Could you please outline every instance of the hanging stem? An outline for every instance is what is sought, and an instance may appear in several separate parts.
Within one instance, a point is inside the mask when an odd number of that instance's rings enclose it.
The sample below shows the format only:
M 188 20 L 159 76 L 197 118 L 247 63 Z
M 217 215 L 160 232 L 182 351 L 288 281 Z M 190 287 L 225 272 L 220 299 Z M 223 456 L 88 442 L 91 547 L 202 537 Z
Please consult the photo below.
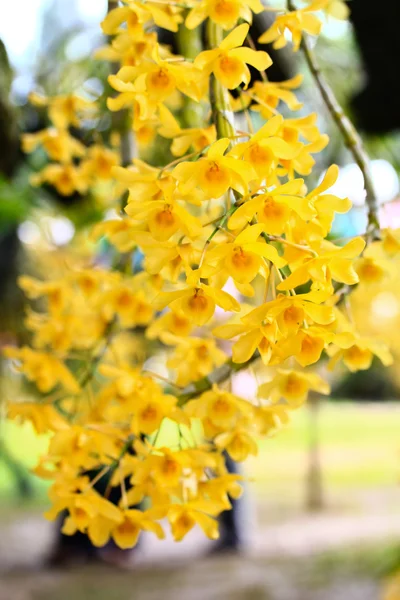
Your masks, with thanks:
M 177 396 L 178 400 L 178 406 L 182 406 L 192 399 L 211 389 L 214 384 L 221 384 L 230 378 L 232 374 L 239 372 L 249 367 L 253 363 L 260 358 L 258 351 L 256 351 L 250 359 L 243 363 L 234 363 L 232 359 L 230 359 L 223 365 L 214 370 L 211 374 L 189 385 L 181 394 Z
M 316 83 L 327 108 L 338 127 L 342 135 L 346 145 L 352 154 L 363 175 L 366 194 L 366 201 L 368 209 L 367 242 L 377 238 L 380 230 L 378 216 L 378 202 L 376 193 L 374 187 L 370 167 L 370 161 L 360 136 L 353 124 L 344 112 L 333 91 L 323 74 L 310 44 L 307 33 L 303 33 L 302 49 L 309 69 Z M 292 11 L 297 10 L 293 0 L 288 0 L 288 8 Z
M 134 157 L 135 153 L 135 147 L 133 134 L 131 126 L 131 120 L 129 112 L 125 108 L 113 114 L 113 126 L 115 129 L 120 131 L 120 153 L 122 166 L 128 166 Z M 108 13 L 119 6 L 119 0 L 108 0 L 107 11 Z M 114 74 L 119 70 L 119 63 L 111 63 L 110 68 L 111 73 Z
M 216 127 L 218 139 L 226 137 L 234 138 L 236 134 L 235 130 L 233 113 L 230 109 L 229 94 L 227 90 L 220 84 L 213 74 L 210 75 L 210 100 L 212 112 L 212 118 Z M 216 49 L 223 40 L 223 29 L 208 18 L 206 31 L 207 49 Z
M 189 31 L 184 22 L 179 27 L 176 37 L 177 45 L 179 53 L 185 58 L 194 60 L 199 53 L 203 50 L 203 44 L 201 32 L 201 26 Z M 200 128 L 204 126 L 204 108 L 202 104 L 184 95 L 184 104 L 182 113 L 183 123 L 186 128 Z M 188 11 L 185 11 L 184 18 L 185 18 Z

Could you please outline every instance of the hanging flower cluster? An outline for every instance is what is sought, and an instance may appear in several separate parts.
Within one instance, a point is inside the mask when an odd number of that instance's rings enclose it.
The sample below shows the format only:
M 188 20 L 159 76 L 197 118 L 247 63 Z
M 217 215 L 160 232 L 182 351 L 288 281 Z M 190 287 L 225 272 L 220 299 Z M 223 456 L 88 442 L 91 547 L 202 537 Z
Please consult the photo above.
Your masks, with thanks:
M 38 108 L 47 108 L 51 126 L 36 133 L 24 134 L 22 140 L 22 148 L 27 153 L 32 152 L 41 145 L 49 160 L 54 161 L 47 165 L 39 172 L 32 176 L 31 181 L 32 185 L 39 186 L 45 184 L 51 184 L 61 196 L 70 196 L 76 192 L 84 195 L 91 189 L 97 189 L 105 186 L 109 188 L 112 183 L 111 169 L 120 163 L 119 153 L 114 149 L 105 147 L 98 135 L 98 141 L 88 147 L 74 134 L 81 129 L 85 120 L 96 115 L 96 104 L 74 94 L 62 95 L 50 98 L 33 93 L 29 96 L 31 103 Z
M 26 150 L 41 142 L 53 161 L 35 180 L 52 182 L 62 194 L 96 185 L 104 173 L 116 182 L 118 193 L 127 200 L 122 214 L 94 226 L 92 240 L 105 236 L 122 256 L 118 270 L 95 267 L 74 270 L 59 281 L 41 282 L 25 276 L 20 282 L 28 297 L 42 304 L 43 312 L 28 312 L 27 324 L 33 335 L 32 347 L 6 350 L 29 380 L 35 382 L 42 395 L 39 402 L 10 404 L 9 417 L 31 421 L 38 432 L 52 431 L 49 449 L 35 470 L 39 476 L 52 479 L 50 519 L 67 510 L 63 533 L 86 532 L 94 545 L 104 545 L 111 537 L 122 549 L 134 546 L 142 529 L 163 538 L 165 518 L 178 541 L 197 523 L 212 540 L 218 537 L 217 517 L 241 493 L 240 476 L 227 473 L 225 454 L 240 462 L 257 451 L 257 439 L 273 434 L 306 399 L 310 391 L 328 395 L 330 386 L 308 366 L 317 364 L 324 352 L 352 370 L 368 368 L 375 354 L 385 365 L 391 362 L 390 352 L 379 342 L 361 337 L 342 309 L 341 301 L 350 286 L 378 276 L 382 267 L 364 254 L 365 238 L 357 237 L 340 246 L 327 239 L 335 214 L 349 211 L 350 201 L 328 192 L 338 177 L 338 167 L 330 166 L 318 187 L 308 189 L 303 177 L 310 174 L 315 164 L 313 155 L 323 150 L 329 140 L 316 126 L 316 114 L 285 119 L 277 112 L 281 101 L 292 111 L 302 107 L 292 90 L 300 84 L 300 77 L 279 84 L 268 81 L 265 71 L 272 64 L 268 53 L 256 50 L 248 32 L 253 14 L 264 10 L 258 0 L 196 0 L 185 13 L 181 3 L 125 0 L 102 23 L 103 32 L 112 39 L 97 55 L 121 64 L 108 81 L 116 93 L 107 101 L 110 111 L 129 111 L 136 139 L 147 144 L 158 135 L 169 140 L 172 162 L 154 167 L 135 157 L 129 166 L 118 166 L 114 152 L 97 146 L 85 147 L 71 137 L 67 127 L 78 124 L 83 102 L 74 96 L 47 100 L 54 128 L 24 139 Z M 318 34 L 321 24 L 314 11 L 340 12 L 339 0 L 315 0 L 302 9 L 282 14 L 259 40 L 283 46 L 289 29 L 296 50 L 304 33 Z M 170 48 L 159 43 L 153 25 L 181 34 L 188 29 L 199 38 L 197 26 L 206 19 L 207 47 L 194 57 L 173 54 Z M 232 373 L 255 367 L 261 381 L 256 398 L 241 398 L 226 385 Z M 140 334 L 148 340 L 155 368 L 127 349 L 126 337 Z M 176 106 L 199 109 L 189 128 L 182 124 Z M 250 130 L 236 129 L 232 110 L 244 110 Z M 396 234 L 392 234 L 397 246 L 388 250 L 389 233 L 381 243 L 383 253 L 399 250 Z M 132 258 L 142 257 L 142 272 L 131 273 Z M 255 133 L 251 114 L 267 121 Z M 109 500 L 112 488 L 121 489 L 119 504 Z M 262 75 L 252 85 L 249 65 Z M 145 499 L 147 510 L 137 507 Z

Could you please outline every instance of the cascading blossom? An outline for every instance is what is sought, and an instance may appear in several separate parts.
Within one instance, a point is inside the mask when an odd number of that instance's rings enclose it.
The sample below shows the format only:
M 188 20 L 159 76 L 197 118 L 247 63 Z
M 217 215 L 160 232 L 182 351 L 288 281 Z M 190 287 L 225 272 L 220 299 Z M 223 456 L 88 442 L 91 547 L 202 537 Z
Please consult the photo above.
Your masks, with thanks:
M 342 245 L 326 240 L 335 214 L 350 210 L 350 202 L 329 192 L 338 175 L 338 167 L 330 166 L 318 187 L 308 190 L 306 177 L 316 165 L 312 155 L 323 150 L 328 140 L 316 126 L 316 114 L 284 119 L 278 112 L 281 101 L 292 111 L 301 107 L 293 92 L 302 78 L 271 84 L 263 73 L 272 63 L 267 52 L 253 50 L 248 24 L 264 7 L 256 0 L 193 0 L 185 17 L 183 6 L 152 1 L 125 0 L 103 19 L 103 33 L 113 37 L 97 56 L 121 63 L 108 80 L 115 93 L 107 100 L 110 111 L 123 111 L 132 119 L 132 131 L 124 131 L 122 143 L 133 133 L 148 153 L 157 134 L 170 143 L 172 159 L 154 166 L 137 157 L 119 156 L 99 140 L 88 146 L 74 138 L 71 127 L 82 126 L 85 113 L 98 113 L 99 108 L 73 94 L 51 98 L 33 97 L 35 104 L 48 108 L 51 127 L 22 141 L 26 152 L 41 144 L 52 162 L 33 178 L 33 184 L 50 183 L 62 194 L 82 193 L 102 185 L 115 201 L 116 216 L 97 224 L 89 236 L 93 242 L 104 236 L 115 250 L 114 270 L 94 264 L 71 268 L 56 280 L 45 282 L 24 276 L 20 282 L 29 299 L 41 298 L 43 311 L 29 310 L 26 323 L 32 334 L 32 348 L 6 349 L 6 354 L 42 394 L 41 402 L 9 402 L 8 417 L 31 422 L 38 433 L 51 432 L 48 451 L 34 471 L 51 481 L 49 519 L 67 510 L 63 533 L 86 532 L 94 546 L 103 546 L 111 537 L 122 549 L 134 546 L 143 530 L 163 538 L 164 518 L 179 541 L 197 524 L 211 540 L 218 538 L 218 516 L 241 494 L 240 476 L 226 473 L 225 452 L 238 462 L 257 453 L 257 440 L 278 430 L 306 400 L 309 392 L 329 393 L 327 382 L 309 369 L 326 351 L 334 363 L 340 360 L 351 370 L 368 368 L 375 354 L 387 365 L 392 359 L 385 345 L 360 335 L 342 312 L 341 298 L 353 284 L 366 285 L 383 277 L 391 258 L 400 253 L 399 232 L 386 232 L 377 252 L 363 255 L 366 240 L 360 236 Z M 322 27 L 318 10 L 343 18 L 347 10 L 341 0 L 315 0 L 296 10 L 284 11 L 259 39 L 282 48 L 291 32 L 295 51 L 306 33 L 317 35 Z M 231 373 L 250 367 L 257 369 L 260 382 L 257 399 L 240 398 L 225 385 Z M 207 18 L 207 46 L 195 57 L 185 55 L 183 24 L 201 41 L 194 28 Z M 230 108 L 245 111 L 251 125 L 253 111 L 267 120 L 256 132 L 236 129 Z M 153 25 L 177 32 L 181 56 L 159 42 Z M 121 488 L 120 501 L 114 504 L 108 497 L 111 487 Z M 262 80 L 252 83 L 248 65 L 261 72 Z M 240 98 L 232 99 L 228 90 L 237 90 Z M 168 434 L 163 433 L 164 422 L 169 422 Z M 146 499 L 147 511 L 138 507 Z M 105 477 L 108 484 L 96 486 Z

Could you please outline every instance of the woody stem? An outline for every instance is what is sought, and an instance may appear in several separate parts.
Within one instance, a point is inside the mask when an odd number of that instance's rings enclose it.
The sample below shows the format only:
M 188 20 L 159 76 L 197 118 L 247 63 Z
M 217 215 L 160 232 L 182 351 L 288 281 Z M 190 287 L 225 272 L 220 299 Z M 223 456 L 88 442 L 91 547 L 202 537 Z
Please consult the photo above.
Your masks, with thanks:
M 378 237 L 379 230 L 378 209 L 378 202 L 372 178 L 370 167 L 370 160 L 360 136 L 353 124 L 344 112 L 333 91 L 322 72 L 318 62 L 310 44 L 307 33 L 303 33 L 302 49 L 309 69 L 321 94 L 323 100 L 330 114 L 337 125 L 346 145 L 352 154 L 363 175 L 366 194 L 366 202 L 368 210 L 367 242 L 372 240 Z M 288 0 L 288 6 L 289 10 L 297 10 L 293 0 Z

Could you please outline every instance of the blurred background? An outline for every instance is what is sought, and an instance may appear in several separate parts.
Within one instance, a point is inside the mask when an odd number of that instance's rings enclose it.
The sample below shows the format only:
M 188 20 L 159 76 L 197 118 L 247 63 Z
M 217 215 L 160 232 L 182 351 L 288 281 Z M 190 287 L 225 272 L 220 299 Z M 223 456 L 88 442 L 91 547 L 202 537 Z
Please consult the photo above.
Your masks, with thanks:
M 371 287 L 369 295 L 352 299 L 354 315 L 365 335 L 379 333 L 391 346 L 397 360 L 389 370 L 374 362 L 370 370 L 352 374 L 339 371 L 331 381 L 333 392 L 329 400 L 315 398 L 294 416 L 290 425 L 275 438 L 261 443 L 259 455 L 245 467 L 250 479 L 237 519 L 246 552 L 222 554 L 213 551 L 196 531 L 183 543 L 145 541 L 131 560 L 80 560 L 80 550 L 73 546 L 66 561 L 53 560 L 60 539 L 54 526 L 41 516 L 46 507 L 46 484 L 29 473 L 40 454 L 46 450 L 47 438 L 35 435 L 29 425 L 19 426 L 0 419 L 0 600 L 126 599 L 221 598 L 259 600 L 377 600 L 386 577 L 400 566 L 400 370 L 400 282 L 396 276 Z M 19 273 L 58 274 L 76 252 L 78 261 L 93 251 L 85 243 L 87 226 L 105 217 L 110 208 L 105 198 L 89 196 L 60 196 L 52 187 L 32 188 L 28 178 L 47 163 L 41 149 L 28 156 L 21 151 L 19 139 L 22 132 L 36 132 L 47 125 L 45 112 L 28 105 L 28 94 L 34 90 L 50 96 L 74 91 L 90 100 L 103 97 L 109 67 L 91 57 L 94 49 L 104 44 L 99 25 L 107 10 L 106 0 L 20 0 L 14 3 L 2 1 L 0 10 L 0 345 L 19 344 L 28 340 L 24 325 L 24 299 L 15 282 Z M 396 27 L 400 17 L 398 0 L 387 1 L 384 15 L 371 0 L 351 0 L 352 22 L 327 21 L 317 49 L 321 65 L 343 106 L 361 130 L 372 159 L 372 171 L 381 206 L 381 225 L 400 228 L 400 138 L 399 85 L 394 66 L 400 51 Z M 321 156 L 316 172 L 320 174 L 334 161 L 342 167 L 334 192 L 353 200 L 353 211 L 335 220 L 333 237 L 345 238 L 365 231 L 366 219 L 362 177 L 329 117 L 299 55 L 281 50 L 275 57 L 274 79 L 279 81 L 304 71 L 305 83 L 297 96 L 305 104 L 299 115 L 318 112 L 320 129 L 331 136 L 331 145 Z M 31 398 L 35 391 L 8 370 L 4 360 L 1 364 L 1 400 L 14 395 Z M 243 374 L 235 382 L 237 392 L 252 385 Z M 91 126 L 102 132 L 111 126 L 106 120 Z

